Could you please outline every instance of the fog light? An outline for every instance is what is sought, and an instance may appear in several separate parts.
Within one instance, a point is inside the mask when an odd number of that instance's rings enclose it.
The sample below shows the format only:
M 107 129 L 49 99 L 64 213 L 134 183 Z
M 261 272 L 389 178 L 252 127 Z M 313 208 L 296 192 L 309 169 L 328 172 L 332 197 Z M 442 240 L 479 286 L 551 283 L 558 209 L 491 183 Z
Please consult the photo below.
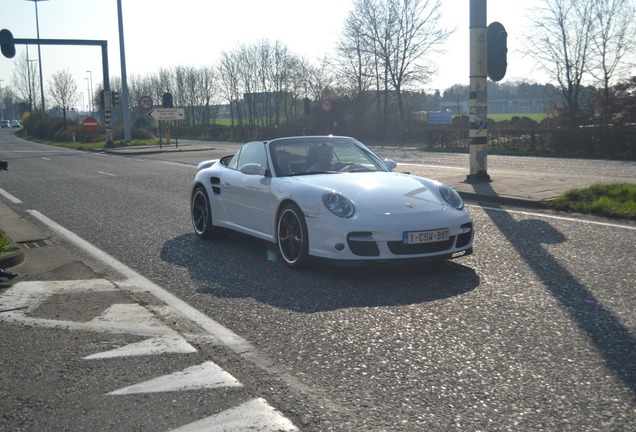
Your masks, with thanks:
M 338 251 L 340 251 L 344 250 L 345 246 L 344 244 L 340 243 L 339 243 L 335 245 L 335 249 Z

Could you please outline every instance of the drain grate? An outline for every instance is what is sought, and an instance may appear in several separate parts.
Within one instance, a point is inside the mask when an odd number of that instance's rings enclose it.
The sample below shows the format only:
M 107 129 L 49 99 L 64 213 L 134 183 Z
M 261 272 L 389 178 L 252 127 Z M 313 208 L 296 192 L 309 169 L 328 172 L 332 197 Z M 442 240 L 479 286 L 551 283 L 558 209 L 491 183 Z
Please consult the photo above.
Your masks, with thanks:
M 48 239 L 42 239 L 44 240 L 40 240 L 34 241 L 21 243 L 22 246 L 27 249 L 32 249 L 44 247 L 47 246 L 51 246 L 55 244 L 50 240 Z

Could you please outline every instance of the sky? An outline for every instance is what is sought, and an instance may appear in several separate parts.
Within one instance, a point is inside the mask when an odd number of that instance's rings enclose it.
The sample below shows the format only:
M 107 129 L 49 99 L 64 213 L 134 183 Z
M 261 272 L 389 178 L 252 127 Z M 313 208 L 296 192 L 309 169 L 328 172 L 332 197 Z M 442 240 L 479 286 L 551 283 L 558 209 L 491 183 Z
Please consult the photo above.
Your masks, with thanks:
M 315 61 L 334 51 L 346 17 L 351 8 L 351 0 L 242 0 L 222 1 L 200 0 L 121 0 L 127 76 L 144 75 L 179 65 L 186 66 L 216 65 L 221 52 L 230 51 L 242 44 L 251 44 L 260 40 L 279 41 L 296 54 Z M 37 4 L 40 39 L 82 39 L 107 41 L 110 76 L 121 76 L 120 50 L 117 0 L 39 0 Z M 443 90 L 455 84 L 469 85 L 469 0 L 442 0 L 443 26 L 457 29 L 444 47 L 445 53 L 436 58 L 438 73 L 421 89 L 426 91 Z M 543 0 L 488 0 L 487 22 L 500 21 L 508 31 L 508 70 L 503 82 L 521 80 L 543 83 L 548 82 L 534 67 L 533 61 L 523 55 L 521 35 L 528 26 L 531 13 Z M 90 87 L 96 88 L 102 81 L 101 47 L 53 46 L 41 45 L 41 57 L 45 88 L 52 73 L 69 70 L 86 100 Z M 36 38 L 36 3 L 31 0 L 0 0 L 3 7 L 0 17 L 0 29 L 9 29 L 15 38 Z M 0 58 L 0 87 L 11 86 L 15 59 L 26 51 L 25 45 L 17 45 L 14 59 Z M 37 59 L 37 45 L 29 46 L 29 60 Z

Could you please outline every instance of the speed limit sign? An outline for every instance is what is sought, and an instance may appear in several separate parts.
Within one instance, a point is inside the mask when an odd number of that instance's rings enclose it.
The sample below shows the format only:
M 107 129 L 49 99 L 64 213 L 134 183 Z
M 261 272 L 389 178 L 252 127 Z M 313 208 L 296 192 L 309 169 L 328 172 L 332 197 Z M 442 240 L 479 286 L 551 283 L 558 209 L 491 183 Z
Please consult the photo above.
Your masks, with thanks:
M 143 109 L 151 109 L 153 106 L 153 100 L 148 96 L 142 96 L 138 101 L 139 107 Z
M 332 102 L 330 100 L 324 99 L 320 104 L 323 111 L 326 111 L 324 112 L 331 110 L 332 106 Z

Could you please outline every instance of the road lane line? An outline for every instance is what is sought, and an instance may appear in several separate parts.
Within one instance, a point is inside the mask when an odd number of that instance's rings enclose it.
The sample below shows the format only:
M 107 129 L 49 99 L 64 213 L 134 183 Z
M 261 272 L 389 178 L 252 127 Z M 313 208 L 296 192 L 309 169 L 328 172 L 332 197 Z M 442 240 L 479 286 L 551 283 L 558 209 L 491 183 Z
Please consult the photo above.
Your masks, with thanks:
M 4 190 L 0 188 L 0 195 L 4 196 L 6 198 L 10 201 L 15 204 L 23 204 L 23 202 L 14 196 L 10 194 Z
M 458 170 L 465 170 L 465 167 L 457 167 L 447 166 L 437 165 L 423 164 L 404 162 L 398 162 L 397 165 L 400 166 L 414 166 L 418 167 L 437 168 L 445 169 Z
M 559 220 L 574 222 L 597 225 L 632 230 L 636 230 L 636 226 L 623 225 L 605 222 L 594 221 L 574 218 L 552 215 L 545 214 L 541 213 L 535 213 L 523 211 L 519 211 L 499 208 L 476 205 L 466 205 L 466 207 L 469 207 L 491 211 L 495 211 L 521 215 L 542 217 L 545 218 Z

